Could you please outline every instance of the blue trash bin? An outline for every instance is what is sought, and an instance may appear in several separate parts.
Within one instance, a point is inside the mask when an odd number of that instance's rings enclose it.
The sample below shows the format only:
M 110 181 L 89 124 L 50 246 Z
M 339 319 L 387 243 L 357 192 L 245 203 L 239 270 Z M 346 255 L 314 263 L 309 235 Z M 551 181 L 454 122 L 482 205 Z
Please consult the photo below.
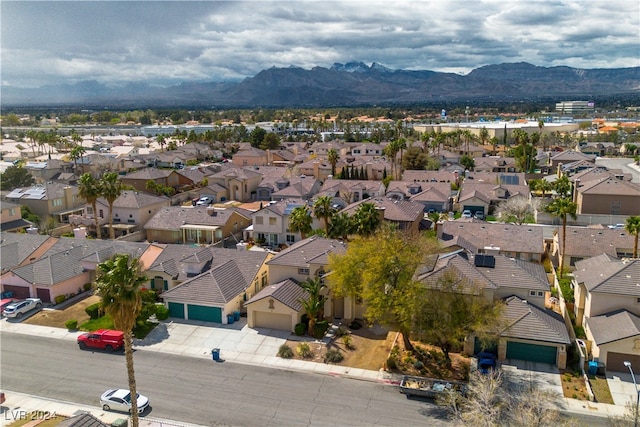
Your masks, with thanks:
M 590 361 L 588 364 L 588 374 L 592 375 L 596 375 L 597 374 L 598 366 L 598 362 L 596 361 Z
M 233 324 L 234 320 L 234 316 L 233 314 L 229 314 L 228 316 L 227 314 L 227 320 L 228 324 Z
M 234 311 L 233 316 L 234 314 L 234 321 L 239 321 L 240 319 L 240 312 L 238 311 Z
M 220 359 L 220 350 L 219 348 L 215 348 L 211 350 L 212 354 L 212 359 L 215 361 L 219 361 Z

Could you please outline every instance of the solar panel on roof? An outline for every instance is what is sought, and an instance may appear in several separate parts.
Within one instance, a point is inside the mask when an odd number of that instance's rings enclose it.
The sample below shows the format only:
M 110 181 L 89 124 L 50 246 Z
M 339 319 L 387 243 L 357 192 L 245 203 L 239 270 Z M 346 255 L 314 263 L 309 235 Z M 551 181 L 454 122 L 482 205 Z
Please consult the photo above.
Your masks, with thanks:
M 519 177 L 516 175 L 500 175 L 499 178 L 501 184 L 510 185 L 519 185 Z
M 474 264 L 476 267 L 480 267 L 495 268 L 495 257 L 491 255 L 475 255 Z

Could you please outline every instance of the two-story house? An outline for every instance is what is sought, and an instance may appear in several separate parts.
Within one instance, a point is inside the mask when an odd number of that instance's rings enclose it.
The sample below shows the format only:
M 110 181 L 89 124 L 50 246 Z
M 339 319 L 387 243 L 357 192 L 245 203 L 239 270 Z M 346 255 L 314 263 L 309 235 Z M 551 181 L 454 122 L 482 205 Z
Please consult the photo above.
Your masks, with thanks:
M 74 214 L 78 214 L 82 212 L 85 200 L 78 195 L 78 187 L 49 181 L 44 183 L 35 185 L 27 188 L 19 188 L 12 191 L 6 196 L 6 199 L 17 204 L 28 206 L 33 213 L 37 215 L 43 220 L 50 217 L 54 217 L 59 223 L 67 223 L 69 215 Z
M 9 202 L 3 202 L 0 208 L 0 231 L 7 232 L 15 232 L 23 230 L 32 226 L 32 223 L 22 218 L 21 211 L 21 205 Z

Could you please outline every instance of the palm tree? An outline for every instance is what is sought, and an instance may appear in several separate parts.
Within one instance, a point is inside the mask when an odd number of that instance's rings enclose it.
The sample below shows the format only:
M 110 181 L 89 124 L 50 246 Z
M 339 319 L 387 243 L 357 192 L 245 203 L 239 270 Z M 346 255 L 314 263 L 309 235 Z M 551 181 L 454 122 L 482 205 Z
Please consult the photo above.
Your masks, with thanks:
M 320 293 L 326 286 L 321 278 L 317 277 L 318 278 L 310 278 L 300 284 L 300 286 L 310 294 L 306 299 L 301 299 L 300 301 L 306 313 L 309 320 L 308 329 L 308 334 L 313 336 L 316 323 L 319 314 L 322 310 L 324 302 Z
M 384 151 L 388 158 L 391 163 L 391 174 L 394 180 L 396 179 L 395 172 L 394 174 L 395 168 L 397 152 L 398 153 L 400 149 L 397 139 L 389 143 L 384 149 Z
M 369 236 L 373 234 L 380 224 L 380 219 L 379 212 L 374 203 L 366 202 L 359 205 L 353 217 L 353 224 L 354 232 L 362 236 Z
M 131 400 L 131 409 L 132 427 L 138 427 L 137 395 L 134 371 L 132 342 L 133 338 L 133 329 L 142 306 L 142 302 L 139 290 L 140 285 L 147 281 L 146 277 L 140 275 L 140 263 L 138 258 L 130 259 L 128 254 L 116 254 L 113 258 L 102 263 L 98 264 L 98 276 L 95 283 L 97 294 L 102 297 L 101 306 L 105 313 L 109 315 L 113 322 L 115 328 L 123 332 L 124 340 L 125 356 Z
M 402 174 L 403 172 L 403 168 L 402 163 L 404 150 L 407 149 L 407 144 L 405 139 L 404 138 L 400 138 L 397 142 L 400 154 L 400 159 L 399 163 L 400 169 L 400 173 L 397 179 L 401 179 Z
M 323 220 L 325 227 L 325 232 L 328 236 L 329 230 L 329 221 L 332 217 L 335 211 L 335 210 L 332 206 L 332 197 L 328 195 L 324 195 L 326 196 L 321 196 L 316 199 L 313 206 L 313 212 L 316 217 Z
M 438 221 L 439 221 L 441 217 L 441 213 L 436 211 L 434 211 L 427 214 L 428 218 L 433 222 L 435 235 L 437 236 L 438 228 Z
M 296 232 L 300 232 L 302 239 L 305 239 L 307 234 L 312 231 L 312 220 L 308 206 L 305 205 L 294 208 L 289 216 L 289 227 L 291 231 Z
M 349 234 L 351 234 L 353 226 L 351 217 L 347 213 L 343 212 L 340 212 L 333 215 L 329 228 L 328 237 L 336 239 L 341 239 L 347 242 Z
M 117 172 L 106 172 L 100 181 L 100 194 L 104 197 L 108 204 L 109 208 L 108 217 L 109 215 L 109 223 L 110 239 L 115 240 L 115 232 L 113 228 L 113 205 L 116 199 L 121 195 L 125 188 L 121 180 L 120 182 Z
M 559 266 L 559 278 L 563 277 L 565 255 L 566 249 L 566 231 L 567 215 L 571 216 L 574 220 L 577 219 L 576 211 L 577 209 L 577 204 L 567 197 L 561 197 L 553 200 L 550 204 L 546 206 L 546 211 L 552 215 L 562 219 L 562 243 Z
M 80 197 L 84 198 L 91 206 L 92 208 L 95 224 L 97 239 L 101 239 L 101 231 L 99 223 L 96 205 L 96 201 L 100 195 L 100 186 L 98 181 L 89 173 L 85 173 L 80 176 L 78 193 Z
M 336 173 L 336 165 L 339 159 L 339 156 L 338 151 L 333 148 L 332 148 L 328 150 L 327 155 L 328 160 L 332 167 L 332 176 L 335 177 Z
M 74 161 L 74 174 L 78 175 L 77 174 L 77 160 L 82 158 L 85 153 L 86 153 L 86 149 L 81 145 L 75 145 L 71 150 L 71 151 L 69 155 L 70 159 Z
M 640 216 L 632 216 L 627 218 L 625 228 L 630 234 L 634 235 L 634 243 L 633 258 L 638 258 L 638 245 L 640 230 Z
M 483 146 L 487 144 L 487 141 L 489 141 L 489 133 L 486 127 L 483 126 L 480 130 L 479 133 L 479 138 Z

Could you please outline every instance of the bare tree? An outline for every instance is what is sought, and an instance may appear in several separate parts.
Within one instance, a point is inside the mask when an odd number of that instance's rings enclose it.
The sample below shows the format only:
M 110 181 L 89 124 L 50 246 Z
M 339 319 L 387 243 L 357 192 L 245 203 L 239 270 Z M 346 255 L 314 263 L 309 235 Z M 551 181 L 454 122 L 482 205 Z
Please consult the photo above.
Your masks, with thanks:
M 508 199 L 508 200 L 502 202 L 497 206 L 497 210 L 500 214 L 501 220 L 505 222 L 513 222 L 520 225 L 532 220 L 533 215 L 541 208 L 541 200 L 537 198 L 532 198 L 530 199 L 524 196 L 517 195 Z

